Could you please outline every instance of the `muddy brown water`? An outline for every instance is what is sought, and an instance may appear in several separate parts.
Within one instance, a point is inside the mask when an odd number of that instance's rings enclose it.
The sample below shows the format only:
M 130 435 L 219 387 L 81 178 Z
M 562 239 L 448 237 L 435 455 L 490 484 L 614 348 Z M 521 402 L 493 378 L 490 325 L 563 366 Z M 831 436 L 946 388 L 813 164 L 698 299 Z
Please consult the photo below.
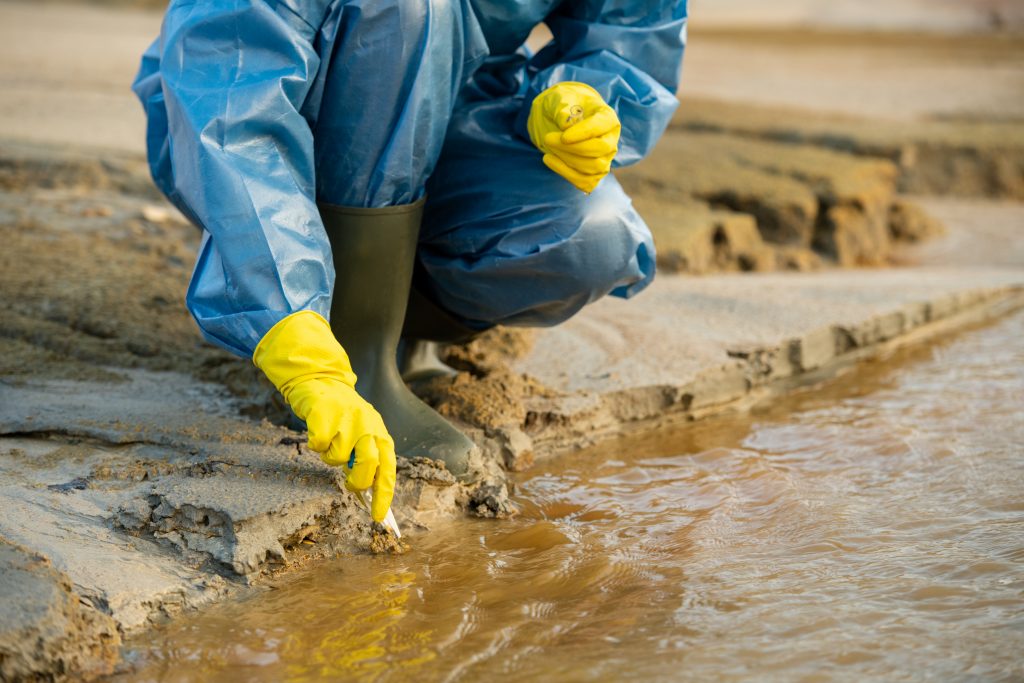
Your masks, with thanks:
M 864 367 L 747 416 L 712 420 L 657 438 L 615 444 L 540 465 L 517 483 L 522 517 L 502 522 L 465 520 L 414 540 L 412 553 L 395 557 L 348 557 L 278 581 L 273 590 L 180 619 L 131 641 L 129 659 L 138 667 L 124 681 L 503 680 L 1021 680 L 1024 668 L 1024 312 Z

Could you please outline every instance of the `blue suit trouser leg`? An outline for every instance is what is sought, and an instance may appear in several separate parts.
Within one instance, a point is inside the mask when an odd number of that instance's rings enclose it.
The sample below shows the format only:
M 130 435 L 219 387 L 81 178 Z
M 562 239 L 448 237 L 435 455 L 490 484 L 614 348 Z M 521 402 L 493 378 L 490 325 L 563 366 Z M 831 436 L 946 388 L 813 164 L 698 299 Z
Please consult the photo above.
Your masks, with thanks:
M 336 5 L 317 38 L 321 59 L 321 103 L 313 125 L 316 156 L 317 199 L 325 203 L 356 207 L 380 207 L 412 203 L 423 197 L 425 183 L 435 167 L 461 84 L 486 55 L 486 45 L 467 0 L 425 0 L 419 3 L 396 0 L 354 0 Z

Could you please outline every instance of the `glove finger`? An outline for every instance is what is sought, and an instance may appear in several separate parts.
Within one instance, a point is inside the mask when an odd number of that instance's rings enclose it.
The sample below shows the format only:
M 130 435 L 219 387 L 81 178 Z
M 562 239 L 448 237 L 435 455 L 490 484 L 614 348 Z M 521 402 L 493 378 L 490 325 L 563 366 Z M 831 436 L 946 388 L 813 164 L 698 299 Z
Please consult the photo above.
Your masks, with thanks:
M 612 131 L 602 136 L 571 144 L 567 144 L 562 141 L 562 134 L 558 132 L 550 132 L 544 136 L 546 151 L 553 152 L 567 152 L 581 156 L 595 158 L 609 156 L 613 157 L 617 152 L 618 147 L 619 131 Z
M 560 151 L 553 151 L 554 156 L 560 159 L 568 166 L 579 173 L 585 175 L 605 175 L 610 171 L 611 161 L 611 157 L 592 158 L 576 155 L 568 152 Z
M 573 106 L 579 107 L 579 98 L 568 92 L 555 86 L 540 94 L 539 99 L 534 101 L 540 105 L 541 112 L 556 128 L 564 128 L 563 124 L 567 119 Z
M 609 106 L 604 106 L 578 123 L 564 130 L 562 136 L 562 142 L 566 144 L 574 144 L 586 140 L 603 136 L 611 132 L 622 129 L 616 113 Z
M 346 479 L 346 486 L 354 490 L 364 490 L 372 486 L 379 467 L 380 459 L 376 441 L 371 435 L 365 435 L 356 442 L 355 449 L 355 461 Z
M 553 154 L 545 154 L 542 159 L 545 165 L 551 170 L 567 180 L 580 190 L 588 194 L 592 191 L 606 174 L 592 175 L 586 175 L 578 172 L 571 168 L 563 161 Z
M 311 450 L 323 454 L 328 451 L 338 431 L 338 426 L 332 416 L 332 411 L 326 410 L 319 410 L 315 407 L 307 414 L 306 421 L 308 436 L 308 446 Z
M 382 522 L 392 502 L 396 484 L 396 455 L 392 439 L 377 438 L 376 442 L 379 458 L 379 468 L 373 486 L 374 493 L 372 501 L 371 517 L 378 522 Z
M 340 436 L 332 441 L 327 451 L 321 453 L 321 460 L 326 464 L 330 466 L 340 466 L 344 468 L 347 476 L 348 470 L 347 465 L 352 453 L 352 443 L 350 439 L 344 438 Z

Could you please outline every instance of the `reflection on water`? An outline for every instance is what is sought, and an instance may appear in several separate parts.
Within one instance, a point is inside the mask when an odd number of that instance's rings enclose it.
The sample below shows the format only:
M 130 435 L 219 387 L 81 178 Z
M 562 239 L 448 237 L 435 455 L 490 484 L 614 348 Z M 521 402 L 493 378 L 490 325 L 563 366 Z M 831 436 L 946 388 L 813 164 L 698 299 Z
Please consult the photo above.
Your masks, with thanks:
M 140 670 L 128 679 L 180 681 L 207 678 L 258 681 L 340 679 L 373 680 L 608 680 L 707 680 L 1018 679 L 1024 676 L 1024 435 L 1024 315 L 1018 314 L 987 328 L 865 368 L 752 416 L 710 421 L 653 441 L 632 441 L 562 459 L 520 479 L 517 495 L 525 513 L 517 521 L 463 521 L 442 532 L 414 540 L 414 552 L 399 557 L 347 558 L 294 577 L 254 599 L 215 607 L 134 642 Z

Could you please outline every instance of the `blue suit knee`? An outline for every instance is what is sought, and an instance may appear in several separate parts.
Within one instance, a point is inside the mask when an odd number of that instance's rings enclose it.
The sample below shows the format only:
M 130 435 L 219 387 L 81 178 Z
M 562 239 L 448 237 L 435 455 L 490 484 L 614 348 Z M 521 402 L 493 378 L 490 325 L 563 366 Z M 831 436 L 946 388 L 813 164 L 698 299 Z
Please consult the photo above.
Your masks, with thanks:
M 642 290 L 651 283 L 655 274 L 655 255 L 653 241 L 649 229 L 633 208 L 630 200 L 613 179 L 606 179 L 602 184 L 602 190 L 582 199 L 576 204 L 578 227 L 570 237 L 557 245 L 554 250 L 562 252 L 552 258 L 551 265 L 564 279 L 562 287 L 566 304 L 553 316 L 544 321 L 550 325 L 562 322 L 578 312 L 582 307 L 610 294 L 622 298 L 629 298 Z
M 570 318 L 583 307 L 609 294 L 627 299 L 645 288 L 654 277 L 654 247 L 650 232 L 615 179 L 608 176 L 593 194 L 586 196 L 572 188 L 533 205 L 514 219 L 502 218 L 503 212 L 493 213 L 494 205 L 486 207 L 489 214 L 444 234 L 444 240 L 423 245 L 420 260 L 429 279 L 427 288 L 442 306 L 471 326 L 484 327 L 496 324 L 520 326 L 553 326 Z M 455 245 L 469 249 L 461 254 Z

